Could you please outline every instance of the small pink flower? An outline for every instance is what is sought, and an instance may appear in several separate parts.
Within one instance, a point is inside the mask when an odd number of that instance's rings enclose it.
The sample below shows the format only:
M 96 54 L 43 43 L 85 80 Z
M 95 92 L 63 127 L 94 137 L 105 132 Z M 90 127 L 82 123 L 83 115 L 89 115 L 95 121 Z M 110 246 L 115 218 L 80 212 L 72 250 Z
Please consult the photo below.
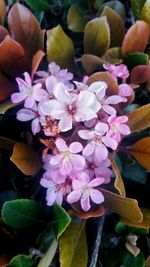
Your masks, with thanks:
M 128 117 L 126 116 L 121 116 L 117 117 L 115 116 L 111 116 L 110 118 L 109 116 L 108 123 L 110 127 L 109 131 L 108 131 L 107 135 L 115 140 L 117 141 L 115 142 L 120 142 L 121 140 L 121 135 L 129 135 L 131 132 L 129 128 L 126 124 L 123 123 L 126 123 L 128 121 Z
M 53 99 L 43 103 L 41 106 L 41 112 L 46 115 L 51 117 L 57 120 L 60 120 L 58 126 L 60 130 L 60 131 L 64 132 L 69 130 L 72 129 L 72 125 L 74 121 L 80 122 L 83 121 L 83 122 L 91 119 L 97 117 L 96 112 L 99 110 L 100 106 L 95 96 L 92 92 L 83 91 L 78 94 L 79 95 L 69 92 L 66 88 L 62 83 L 59 83 L 55 86 L 54 91 L 54 95 L 56 99 Z
M 112 64 L 103 64 L 103 67 L 111 73 L 114 77 L 118 77 L 124 79 L 125 79 L 129 77 L 129 72 L 126 66 L 127 65 L 121 64 L 116 66 Z
M 90 181 L 90 178 L 88 174 L 83 172 L 79 175 L 78 179 L 74 179 L 72 182 L 72 186 L 73 190 L 67 197 L 67 201 L 71 204 L 76 202 L 80 199 L 82 209 L 85 211 L 88 211 L 91 207 L 91 205 L 90 200 L 96 204 L 100 204 L 104 201 L 104 197 L 102 193 L 99 190 L 95 189 L 94 188 L 100 185 L 104 182 L 104 179 L 102 178 L 97 178 Z
M 71 174 L 72 171 L 82 171 L 85 165 L 85 160 L 83 156 L 76 153 L 80 153 L 82 151 L 83 147 L 80 142 L 75 142 L 71 143 L 69 147 L 67 146 L 65 141 L 63 139 L 59 138 L 58 138 L 55 143 L 59 151 L 59 153 L 51 157 L 50 164 L 53 166 L 57 166 L 60 168 L 60 172 L 62 175 L 66 175 Z
M 92 155 L 94 156 L 94 160 L 100 162 L 104 160 L 108 157 L 108 152 L 107 147 L 108 147 L 114 150 L 116 149 L 118 144 L 115 140 L 110 137 L 106 135 L 109 129 L 108 124 L 100 122 L 98 122 L 95 127 L 95 130 L 80 130 L 78 131 L 78 135 L 83 139 L 91 141 L 85 146 L 82 153 L 86 158 Z
M 119 95 L 123 97 L 127 97 L 133 94 L 134 93 L 132 88 L 130 88 L 132 87 L 127 84 L 122 84 L 120 85 L 119 86 Z
M 11 95 L 11 99 L 13 103 L 18 103 L 24 100 L 25 102 L 24 104 L 25 108 L 31 108 L 35 105 L 35 101 L 41 101 L 46 98 L 47 94 L 45 90 L 41 89 L 42 85 L 43 84 L 39 83 L 35 85 L 32 86 L 32 82 L 30 77 L 28 73 L 26 71 L 24 74 L 25 80 L 24 80 L 20 78 L 16 78 L 20 92 L 18 93 L 14 93 Z
M 114 95 L 107 97 L 106 94 L 107 84 L 104 82 L 94 82 L 89 86 L 88 91 L 91 91 L 95 93 L 97 97 L 99 102 L 101 105 L 101 109 L 107 113 L 107 114 L 111 115 L 115 115 L 116 113 L 116 109 L 110 105 L 115 105 L 121 102 L 123 102 L 126 100 L 120 96 L 116 95 Z

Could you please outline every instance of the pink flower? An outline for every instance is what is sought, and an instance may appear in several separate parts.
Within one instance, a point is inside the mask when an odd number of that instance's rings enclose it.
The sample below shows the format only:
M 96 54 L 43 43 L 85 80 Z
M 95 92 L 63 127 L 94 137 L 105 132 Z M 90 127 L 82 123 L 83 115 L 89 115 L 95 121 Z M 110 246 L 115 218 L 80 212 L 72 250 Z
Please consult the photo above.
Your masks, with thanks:
M 17 112 L 17 119 L 20 121 L 28 121 L 32 120 L 31 124 L 31 128 L 34 135 L 39 132 L 40 132 L 41 128 L 41 122 L 42 116 L 40 116 L 39 109 L 38 110 L 38 105 L 35 103 L 33 107 L 31 108 L 33 109 L 29 109 L 25 108 L 21 109 Z
M 46 98 L 47 94 L 45 90 L 41 89 L 42 85 L 43 84 L 39 83 L 35 85 L 32 86 L 32 82 L 30 77 L 28 73 L 26 71 L 24 74 L 25 80 L 24 80 L 20 78 L 16 78 L 20 92 L 18 93 L 14 93 L 11 95 L 11 99 L 13 103 L 18 103 L 24 100 L 25 100 L 24 106 L 27 108 L 31 108 L 35 105 L 35 101 L 41 101 Z
M 125 79 L 129 77 L 129 72 L 126 66 L 127 65 L 121 64 L 116 66 L 112 64 L 103 64 L 103 67 L 111 73 L 114 77 L 118 77 L 124 79 Z
M 108 131 L 107 135 L 115 140 L 117 141 L 115 142 L 120 142 L 121 140 L 121 135 L 129 135 L 131 133 L 129 127 L 125 124 L 123 123 L 126 123 L 128 121 L 128 117 L 126 116 L 121 116 L 117 117 L 115 116 L 111 116 L 110 118 L 109 116 L 108 123 L 110 127 L 109 131 Z
M 104 197 L 103 194 L 98 190 L 93 188 L 101 185 L 104 181 L 104 179 L 102 178 L 97 178 L 90 181 L 90 178 L 88 174 L 83 172 L 79 175 L 78 179 L 74 179 L 72 182 L 72 186 L 73 190 L 67 197 L 67 201 L 71 204 L 76 202 L 80 199 L 82 209 L 85 211 L 88 211 L 91 207 L 90 199 L 93 203 L 100 204 L 104 201 Z
M 79 130 L 78 133 L 81 138 L 90 141 L 85 147 L 82 152 L 83 154 L 86 158 L 92 155 L 94 156 L 94 160 L 100 162 L 104 160 L 108 157 L 108 152 L 107 147 L 108 147 L 114 150 L 116 149 L 118 144 L 117 143 L 115 140 L 105 134 L 108 132 L 109 128 L 107 124 L 105 123 L 100 122 L 96 124 L 95 129 L 96 130 Z
M 101 105 L 101 109 L 107 113 L 107 114 L 111 115 L 115 115 L 116 113 L 116 112 L 115 108 L 110 105 L 112 105 L 119 104 L 117 103 L 123 102 L 126 100 L 120 96 L 116 95 L 114 95 L 107 97 L 106 94 L 107 84 L 104 82 L 94 82 L 89 86 L 88 91 L 91 91 L 95 93 L 97 97 L 99 102 Z
M 65 86 L 61 83 L 59 83 L 55 86 L 54 91 L 54 95 L 56 99 L 53 99 L 43 103 L 41 106 L 41 112 L 46 115 L 51 117 L 57 120 L 60 120 L 58 126 L 60 130 L 60 131 L 64 132 L 69 130 L 72 129 L 72 123 L 75 121 L 79 122 L 83 121 L 83 122 L 91 119 L 97 117 L 96 113 L 100 108 L 100 106 L 95 96 L 92 92 L 83 91 L 78 94 L 74 94 L 68 91 Z
M 120 85 L 119 86 L 119 95 L 123 97 L 127 97 L 133 94 L 134 93 L 132 88 L 130 88 L 132 87 L 127 84 L 122 84 Z
M 71 143 L 69 147 L 67 146 L 65 141 L 63 139 L 59 138 L 58 138 L 55 143 L 59 151 L 59 153 L 51 157 L 50 163 L 52 166 L 56 166 L 60 168 L 60 172 L 62 175 L 66 175 L 71 174 L 72 171 L 82 171 L 85 165 L 85 160 L 83 156 L 81 155 L 76 154 L 79 153 L 82 151 L 83 147 L 80 142 L 75 142 Z

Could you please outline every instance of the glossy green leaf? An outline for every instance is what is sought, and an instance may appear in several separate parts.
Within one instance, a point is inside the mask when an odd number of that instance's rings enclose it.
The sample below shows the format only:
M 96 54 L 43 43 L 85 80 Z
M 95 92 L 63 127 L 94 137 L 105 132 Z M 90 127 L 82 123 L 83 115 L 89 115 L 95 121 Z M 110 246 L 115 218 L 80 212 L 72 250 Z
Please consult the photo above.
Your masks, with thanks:
M 39 222 L 40 218 L 41 210 L 39 204 L 32 200 L 24 199 L 16 199 L 18 200 L 6 201 L 4 204 L 2 210 L 2 220 L 8 225 L 13 228 L 19 229 L 23 229 L 27 227 L 29 227 L 38 222 Z
M 121 46 L 124 37 L 125 31 L 125 27 L 123 19 L 117 14 L 114 10 L 107 6 L 106 5 L 101 15 L 102 16 L 106 16 L 108 24 L 109 24 L 110 30 L 110 47 L 117 47 Z
M 8 267 L 31 267 L 33 266 L 33 262 L 31 258 L 27 256 L 22 254 L 23 255 L 18 255 L 13 258 L 11 258 L 13 259 L 9 262 Z
M 59 242 L 59 246 L 60 258 L 61 267 L 87 267 L 88 256 L 86 239 L 85 232 L 85 225 L 84 221 L 79 222 L 81 223 L 74 223 L 72 222 L 60 238 Z
M 55 255 L 57 249 L 58 243 L 59 242 L 55 239 L 54 239 L 51 244 L 49 248 L 38 264 L 37 267 L 49 267 Z
M 109 1 L 108 3 L 108 1 L 101 6 L 98 11 L 98 15 L 100 15 L 102 12 L 105 6 L 107 6 L 114 10 L 119 15 L 124 19 L 125 17 L 125 8 L 123 4 L 119 1 L 117 0 L 113 0 L 115 1 Z
M 109 47 L 110 43 L 110 30 L 106 17 L 104 16 L 105 17 L 97 18 L 96 18 L 90 21 L 86 24 L 84 35 L 84 52 L 90 54 L 92 54 L 98 56 L 102 56 L 106 52 Z
M 139 235 L 143 234 L 145 235 L 149 233 L 149 229 L 148 228 L 136 227 L 129 226 L 121 222 L 117 223 L 117 224 L 115 228 L 115 231 L 119 234 L 130 233 L 141 234 Z
M 130 70 L 138 65 L 148 65 L 148 61 L 149 59 L 147 54 L 141 53 L 137 52 L 139 53 L 133 53 L 125 57 L 124 62 L 125 66 L 126 64 L 129 69 Z
M 38 11 L 46 11 L 50 10 L 50 5 L 47 0 L 37 0 L 39 1 L 31 0 L 25 0 L 25 1 L 33 10 Z
M 140 252 L 136 257 L 132 254 L 130 252 L 126 251 L 124 254 L 123 259 L 123 266 L 126 267 L 143 267 L 145 266 L 145 262 L 144 255 Z
M 131 8 L 134 15 L 136 19 L 140 19 L 141 13 L 143 7 L 145 2 L 147 1 L 145 0 L 132 0 L 130 1 L 131 3 Z
M 74 55 L 75 51 L 74 50 L 74 46 L 72 41 L 65 33 L 60 25 L 57 26 L 52 29 L 47 31 L 47 54 L 48 62 L 54 61 L 62 67 L 72 69 L 74 66 Z
M 86 12 L 82 9 L 81 9 L 79 5 L 72 5 L 69 10 L 68 13 L 67 18 L 68 28 L 73 31 L 76 32 L 83 32 L 86 24 L 87 23 Z
M 70 224 L 71 220 L 70 216 L 68 214 L 63 208 L 58 205 L 54 204 L 56 205 L 53 205 L 53 222 L 56 235 L 57 239 L 61 236 L 68 226 Z

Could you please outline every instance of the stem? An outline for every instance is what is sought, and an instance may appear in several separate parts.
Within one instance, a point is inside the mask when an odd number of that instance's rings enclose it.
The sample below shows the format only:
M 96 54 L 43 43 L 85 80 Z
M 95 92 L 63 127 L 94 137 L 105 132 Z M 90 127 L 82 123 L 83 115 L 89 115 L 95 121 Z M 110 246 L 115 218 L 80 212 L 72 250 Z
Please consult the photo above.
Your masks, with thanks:
M 99 249 L 101 242 L 103 227 L 104 223 L 104 219 L 105 217 L 103 216 L 99 218 L 97 232 L 97 236 L 95 242 L 94 248 L 93 250 L 91 262 L 89 266 L 90 267 L 96 267 L 98 258 Z

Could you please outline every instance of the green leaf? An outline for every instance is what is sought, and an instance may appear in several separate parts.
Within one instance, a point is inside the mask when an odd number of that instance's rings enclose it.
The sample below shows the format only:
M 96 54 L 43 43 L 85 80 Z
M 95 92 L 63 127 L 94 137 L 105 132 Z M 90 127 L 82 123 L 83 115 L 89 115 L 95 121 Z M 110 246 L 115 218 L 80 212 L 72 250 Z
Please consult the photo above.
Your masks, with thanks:
M 117 47 L 121 46 L 124 37 L 125 29 L 124 22 L 123 20 L 114 10 L 107 6 L 106 5 L 101 15 L 104 16 L 106 16 L 108 24 L 109 24 L 110 30 L 110 47 Z
M 142 234 L 147 235 L 149 232 L 148 228 L 136 227 L 129 226 L 121 222 L 117 223 L 117 224 L 115 228 L 115 231 L 119 234 L 129 233 Z
M 16 104 L 11 102 L 12 101 L 7 101 L 1 104 L 0 105 L 0 114 L 5 114 L 6 111 L 11 108 L 15 106 L 16 106 Z
M 145 0 L 132 0 L 130 1 L 131 3 L 131 8 L 136 19 L 140 19 L 141 12 L 145 2 L 147 1 Z
M 49 267 L 55 255 L 57 249 L 58 243 L 59 242 L 55 239 L 54 239 L 51 244 L 49 248 L 44 256 L 40 261 L 37 267 Z
M 145 266 L 145 262 L 144 255 L 140 252 L 136 257 L 132 254 L 130 252 L 126 251 L 124 254 L 123 259 L 123 263 L 124 267 L 143 267 Z
M 148 24 L 150 28 L 150 0 L 147 0 L 144 5 L 141 13 L 141 19 L 148 23 Z
M 125 66 L 126 64 L 129 69 L 130 71 L 133 68 L 138 65 L 148 65 L 148 61 L 149 59 L 147 54 L 141 53 L 137 52 L 139 53 L 135 53 L 129 54 L 129 55 L 125 57 L 124 62 Z
M 60 256 L 61 267 L 87 267 L 88 256 L 86 239 L 84 223 L 84 221 L 83 221 L 79 223 L 74 223 L 72 222 L 67 229 L 60 238 L 59 242 L 59 246 Z
M 33 266 L 33 262 L 32 259 L 25 255 L 18 255 L 16 256 L 9 262 L 8 267 L 31 267 Z
M 106 52 L 109 47 L 110 43 L 110 30 L 106 17 L 102 17 L 100 18 L 96 18 L 90 21 L 86 24 L 84 35 L 84 52 L 86 53 L 93 54 L 97 56 L 101 56 Z
M 54 228 L 56 235 L 56 236 L 58 240 L 60 236 L 61 236 L 68 226 L 70 224 L 71 220 L 70 216 L 68 214 L 63 208 L 58 205 L 53 205 L 52 210 L 53 208 L 53 218 Z
M 2 220 L 8 225 L 13 228 L 19 229 L 23 229 L 29 227 L 38 222 L 40 222 L 41 209 L 39 204 L 32 200 L 24 199 L 18 199 L 16 200 L 6 201 L 3 206 L 2 211 Z
M 5 191 L 1 193 L 0 194 L 0 209 L 1 209 L 4 203 L 4 202 L 16 199 L 19 197 L 19 193 L 15 191 L 10 191 L 12 190 L 8 191 Z
M 76 32 L 83 32 L 86 24 L 87 22 L 86 15 L 85 17 L 86 13 L 86 12 L 77 5 L 72 5 L 69 10 L 68 13 L 67 18 L 68 28 L 73 31 Z
M 114 10 L 119 15 L 124 19 L 125 17 L 125 8 L 123 4 L 119 1 L 117 0 L 113 0 L 115 1 L 110 1 L 105 3 L 100 7 L 98 11 L 98 15 L 100 15 L 105 7 L 106 6 L 107 6 Z
M 51 6 L 50 8 L 50 5 L 47 0 L 37 0 L 39 1 L 31 0 L 25 0 L 25 1 L 31 8 L 32 9 L 36 11 L 46 11 L 50 10 Z
M 75 51 L 74 50 L 74 46 L 72 41 L 65 33 L 60 25 L 57 26 L 52 29 L 47 31 L 47 52 L 48 62 L 54 61 L 62 67 L 71 69 L 74 68 L 74 55 Z

